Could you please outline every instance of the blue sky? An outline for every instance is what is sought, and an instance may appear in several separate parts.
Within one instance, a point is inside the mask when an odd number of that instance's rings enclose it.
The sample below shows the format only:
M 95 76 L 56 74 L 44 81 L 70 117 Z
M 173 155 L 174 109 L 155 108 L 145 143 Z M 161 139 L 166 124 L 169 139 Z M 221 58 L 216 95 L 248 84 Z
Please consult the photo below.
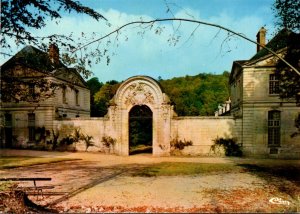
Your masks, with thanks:
M 157 79 L 159 75 L 164 79 L 180 76 L 193 75 L 200 73 L 221 73 L 225 70 L 230 71 L 233 60 L 248 59 L 255 54 L 256 45 L 236 37 L 225 40 L 228 34 L 223 31 L 218 33 L 218 29 L 200 25 L 192 36 L 191 35 L 197 25 L 189 23 L 180 23 L 178 34 L 180 38 L 179 42 L 174 46 L 167 41 L 178 27 L 179 22 L 159 23 L 163 30 L 160 35 L 155 34 L 153 30 L 145 33 L 143 37 L 137 33 L 142 30 L 135 26 L 131 26 L 122 31 L 117 43 L 114 36 L 110 38 L 111 44 L 109 48 L 111 56 L 111 61 L 108 66 L 105 62 L 93 65 L 92 72 L 103 82 L 114 79 L 120 81 L 134 75 L 147 75 Z M 274 0 L 156 0 L 84 0 L 83 4 L 96 10 L 106 17 L 111 25 L 109 28 L 104 21 L 97 22 L 86 15 L 69 14 L 65 13 L 58 25 L 50 21 L 43 30 L 33 31 L 36 35 L 45 35 L 53 33 L 63 33 L 68 34 L 72 32 L 79 35 L 82 31 L 87 33 L 96 32 L 97 36 L 101 36 L 128 22 L 141 19 L 148 20 L 159 18 L 165 18 L 174 16 L 178 18 L 190 18 L 222 25 L 255 40 L 257 31 L 264 25 L 267 30 L 267 39 L 272 38 L 274 31 L 274 16 L 271 8 Z M 107 41 L 103 41 L 99 47 L 104 49 Z M 166 1 L 173 14 L 167 12 Z M 1 59 L 1 64 L 8 59 Z M 93 44 L 90 48 L 94 47 L 99 44 Z

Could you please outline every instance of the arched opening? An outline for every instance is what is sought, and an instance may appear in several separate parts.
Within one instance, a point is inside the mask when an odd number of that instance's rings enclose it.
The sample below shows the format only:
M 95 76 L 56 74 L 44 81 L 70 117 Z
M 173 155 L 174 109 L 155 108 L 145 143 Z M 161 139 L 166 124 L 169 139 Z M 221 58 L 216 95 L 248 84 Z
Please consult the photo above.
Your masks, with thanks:
M 140 105 L 142 106 L 135 106 L 130 110 L 129 115 L 129 153 L 130 155 L 142 153 L 152 153 L 153 124 L 153 114 L 151 110 L 148 106 L 144 105 Z

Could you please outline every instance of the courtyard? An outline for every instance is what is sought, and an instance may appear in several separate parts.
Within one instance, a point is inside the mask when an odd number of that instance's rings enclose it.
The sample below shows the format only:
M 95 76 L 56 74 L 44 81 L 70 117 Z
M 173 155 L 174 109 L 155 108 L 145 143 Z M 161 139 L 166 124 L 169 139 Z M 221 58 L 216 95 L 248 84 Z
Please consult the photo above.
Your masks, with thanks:
M 132 155 L 127 157 L 97 153 L 85 152 L 50 152 L 26 150 L 1 150 L 0 157 L 6 161 L 1 161 L 0 170 L 0 177 L 52 177 L 51 184 L 56 188 L 45 191 L 44 197 L 28 196 L 35 203 L 60 212 L 296 212 L 300 210 L 300 160 L 257 159 L 239 158 L 205 157 L 155 157 L 149 154 Z M 28 164 L 8 165 L 9 159 L 19 160 L 25 159 Z M 49 185 L 49 181 L 41 181 L 37 185 Z M 29 161 L 39 157 L 39 161 L 30 164 Z M 18 185 L 28 185 L 22 182 Z

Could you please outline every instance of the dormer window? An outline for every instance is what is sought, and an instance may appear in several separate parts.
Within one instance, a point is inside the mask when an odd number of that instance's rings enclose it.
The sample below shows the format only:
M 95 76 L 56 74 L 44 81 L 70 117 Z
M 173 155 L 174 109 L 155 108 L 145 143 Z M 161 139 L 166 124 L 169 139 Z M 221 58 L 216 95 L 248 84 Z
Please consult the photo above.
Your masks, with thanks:
M 278 95 L 279 93 L 279 81 L 278 77 L 274 74 L 270 74 L 269 79 L 269 94 L 272 95 Z

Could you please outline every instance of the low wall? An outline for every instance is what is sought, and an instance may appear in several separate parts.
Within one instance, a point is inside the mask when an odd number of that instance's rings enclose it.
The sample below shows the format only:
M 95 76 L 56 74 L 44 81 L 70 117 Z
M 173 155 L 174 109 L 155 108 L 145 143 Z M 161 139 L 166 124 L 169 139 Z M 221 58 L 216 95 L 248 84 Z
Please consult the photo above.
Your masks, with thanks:
M 171 120 L 171 128 L 170 139 L 189 140 L 193 142 L 193 145 L 185 148 L 182 152 L 183 154 L 194 155 L 207 155 L 210 153 L 210 149 L 213 144 L 213 140 L 219 137 L 236 137 L 236 130 L 235 132 L 236 121 L 231 117 L 176 117 Z M 95 118 L 83 119 L 77 118 L 75 119 L 55 120 L 56 126 L 60 133 L 60 139 L 68 136 L 72 134 L 76 128 L 80 128 L 82 134 L 94 137 L 92 140 L 96 146 L 89 147 L 88 151 L 103 151 L 105 148 L 102 141 L 102 137 L 107 136 L 114 137 L 113 129 L 111 121 L 107 118 Z M 85 150 L 85 144 L 82 142 L 76 145 L 76 150 Z M 117 142 L 117 146 L 121 144 L 125 144 L 127 142 Z
M 58 120 L 54 121 L 59 132 L 59 140 L 60 140 L 65 137 L 72 135 L 74 132 L 74 130 L 79 128 L 81 133 L 85 135 L 91 136 L 94 137 L 90 140 L 94 143 L 94 146 L 89 147 L 87 151 L 102 151 L 106 148 L 103 145 L 102 141 L 102 137 L 107 136 L 108 136 L 110 126 L 107 129 L 108 119 L 104 118 L 89 118 L 85 119 L 79 118 L 73 118 L 75 119 L 70 119 Z M 85 143 L 82 141 L 76 145 L 76 149 L 80 151 L 85 151 L 86 149 Z
M 203 117 L 177 117 L 172 120 L 172 139 L 178 138 L 180 140 L 188 140 L 192 141 L 193 145 L 185 148 L 182 152 L 183 154 L 196 155 L 207 155 L 210 153 L 210 149 L 213 144 L 213 140 L 219 137 L 236 137 L 235 125 L 236 123 L 233 117 L 224 117 L 226 116 L 218 117 Z

